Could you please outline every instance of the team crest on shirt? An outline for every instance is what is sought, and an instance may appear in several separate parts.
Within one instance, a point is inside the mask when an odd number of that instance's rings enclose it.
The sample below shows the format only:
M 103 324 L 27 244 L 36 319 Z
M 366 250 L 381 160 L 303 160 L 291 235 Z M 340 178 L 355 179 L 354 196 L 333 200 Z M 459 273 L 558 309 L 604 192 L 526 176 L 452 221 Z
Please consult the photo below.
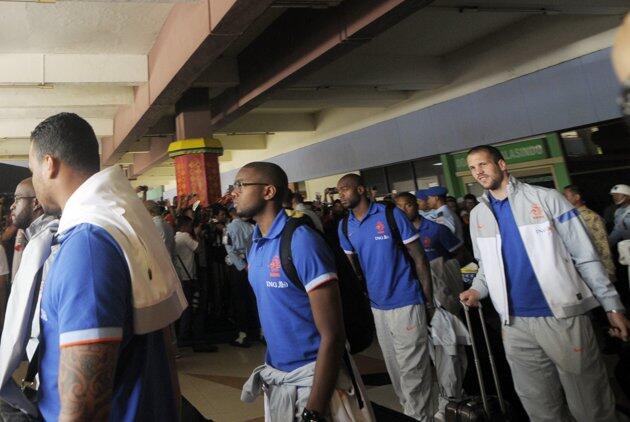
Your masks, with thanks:
M 544 214 L 540 204 L 532 204 L 531 208 L 530 213 L 533 219 L 540 219 L 544 218 Z
M 379 220 L 376 224 L 375 227 L 377 234 L 378 235 L 373 238 L 376 240 L 384 240 L 389 239 L 389 236 L 385 234 L 385 226 L 383 222 Z
M 280 277 L 281 262 L 279 256 L 277 255 L 275 256 L 274 256 L 269 265 L 270 273 L 270 277 Z
M 422 238 L 423 246 L 425 249 L 429 249 L 431 246 L 431 241 L 430 237 L 426 236 Z

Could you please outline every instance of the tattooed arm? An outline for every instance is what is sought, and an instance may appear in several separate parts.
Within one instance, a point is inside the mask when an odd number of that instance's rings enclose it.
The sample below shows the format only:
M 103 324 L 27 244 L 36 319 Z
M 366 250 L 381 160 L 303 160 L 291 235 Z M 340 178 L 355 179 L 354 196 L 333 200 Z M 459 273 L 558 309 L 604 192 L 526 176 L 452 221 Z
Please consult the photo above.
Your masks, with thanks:
M 64 422 L 73 421 L 103 421 L 108 420 L 112 400 L 114 375 L 117 362 L 119 343 L 115 342 L 78 345 L 61 348 L 59 375 L 58 381 L 61 406 L 59 420 Z

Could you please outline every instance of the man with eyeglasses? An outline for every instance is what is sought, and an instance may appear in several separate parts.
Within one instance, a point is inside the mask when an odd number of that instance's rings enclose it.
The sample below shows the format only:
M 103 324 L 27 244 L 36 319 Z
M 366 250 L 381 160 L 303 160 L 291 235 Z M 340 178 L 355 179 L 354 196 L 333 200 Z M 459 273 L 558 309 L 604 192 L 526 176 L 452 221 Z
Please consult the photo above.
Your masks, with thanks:
M 11 294 L 6 307 L 11 317 L 3 331 L 0 349 L 0 420 L 11 420 L 19 414 L 23 417 L 19 420 L 24 420 L 24 414 L 18 409 L 29 410 L 24 407 L 26 398 L 21 396 L 16 397 L 16 386 L 12 383 L 7 383 L 7 377 L 12 375 L 24 353 L 29 361 L 37 361 L 35 355 L 39 342 L 40 327 L 38 318 L 33 318 L 39 301 L 38 293 L 41 280 L 45 279 L 48 270 L 53 260 L 57 246 L 50 247 L 50 243 L 42 238 L 52 237 L 58 230 L 58 216 L 46 214 L 36 197 L 31 177 L 23 180 L 17 185 L 14 195 L 14 201 L 10 208 L 11 221 L 18 230 L 13 261 Z M 24 268 L 18 273 L 20 266 Z
M 30 177 L 20 182 L 16 188 L 14 195 L 14 201 L 10 208 L 11 217 L 13 224 L 19 229 L 16 239 L 12 270 L 12 279 L 14 279 L 20 264 L 21 258 L 21 253 L 28 243 L 29 239 L 43 229 L 52 221 L 57 219 L 57 216 L 50 215 L 46 215 L 36 197 L 31 179 Z
M 288 179 L 286 173 L 277 165 L 265 162 L 254 162 L 246 165 L 238 172 L 234 185 L 234 205 L 240 218 L 252 218 L 257 223 L 253 233 L 252 244 L 247 256 L 249 281 L 255 293 L 261 323 L 268 346 L 264 365 L 257 368 L 243 387 L 242 400 L 252 402 L 264 389 L 266 420 L 337 421 L 359 421 L 370 420 L 369 415 L 362 415 L 348 372 L 341 368 L 345 344 L 344 326 L 334 256 L 322 236 L 309 226 L 303 225 L 296 228 L 291 241 L 292 261 L 304 288 L 294 285 L 283 269 L 280 257 L 280 242 L 283 231 L 290 218 L 281 206 L 288 191 Z M 364 397 L 364 412 L 369 412 L 369 403 Z M 287 394 L 287 388 L 294 389 L 295 393 Z

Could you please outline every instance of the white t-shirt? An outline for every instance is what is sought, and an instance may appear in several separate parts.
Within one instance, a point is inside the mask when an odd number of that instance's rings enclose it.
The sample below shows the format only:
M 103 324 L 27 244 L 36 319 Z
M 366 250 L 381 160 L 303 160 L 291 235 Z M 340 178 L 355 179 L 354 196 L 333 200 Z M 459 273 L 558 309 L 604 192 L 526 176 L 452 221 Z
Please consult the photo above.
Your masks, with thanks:
M 181 280 L 188 280 L 196 278 L 196 269 L 194 257 L 198 246 L 198 242 L 194 240 L 190 234 L 185 232 L 177 232 L 175 236 L 175 249 L 174 266 Z M 185 271 L 181 264 L 185 265 Z

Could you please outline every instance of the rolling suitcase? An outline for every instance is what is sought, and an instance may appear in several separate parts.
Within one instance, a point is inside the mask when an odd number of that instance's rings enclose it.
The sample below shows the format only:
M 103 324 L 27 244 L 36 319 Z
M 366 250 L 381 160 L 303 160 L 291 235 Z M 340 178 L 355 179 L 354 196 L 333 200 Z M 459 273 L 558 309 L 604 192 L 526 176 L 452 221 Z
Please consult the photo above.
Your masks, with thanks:
M 480 303 L 478 308 L 482 329 L 491 367 L 497 395 L 493 396 L 486 393 L 477 347 L 475 343 L 473 329 L 469 312 L 469 307 L 462 303 L 471 340 L 476 371 L 480 388 L 481 396 L 470 397 L 462 400 L 449 402 L 446 407 L 445 412 L 445 422 L 493 421 L 491 422 L 510 421 L 508 404 L 503 398 L 496 366 L 491 350 L 485 322 Z

